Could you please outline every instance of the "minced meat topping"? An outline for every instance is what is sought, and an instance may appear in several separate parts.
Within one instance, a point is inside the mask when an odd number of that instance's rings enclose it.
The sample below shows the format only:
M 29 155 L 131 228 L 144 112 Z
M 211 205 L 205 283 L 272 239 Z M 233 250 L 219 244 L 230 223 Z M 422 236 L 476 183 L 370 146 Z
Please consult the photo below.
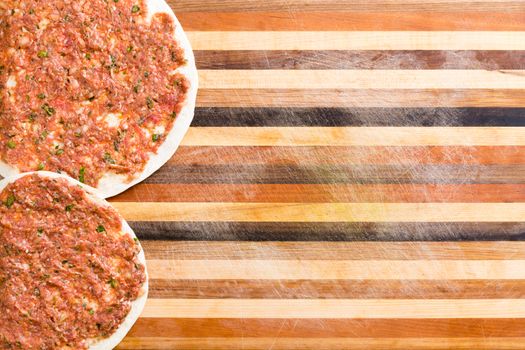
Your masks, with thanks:
M 186 64 L 183 51 L 174 39 L 174 22 L 168 14 L 156 14 L 148 21 L 146 2 L 142 0 L 7 0 L 0 3 L 0 159 L 22 171 L 46 170 L 64 172 L 94 187 L 105 173 L 123 174 L 130 181 L 142 171 L 150 157 L 164 141 L 184 103 L 189 83 L 176 69 Z
M 139 247 L 129 234 L 123 232 L 120 218 L 113 209 L 96 204 L 89 199 L 81 188 L 70 184 L 65 179 L 52 179 L 34 175 L 29 175 L 7 186 L 0 194 L 0 349 L 84 349 L 88 347 L 88 339 L 98 339 L 110 336 L 118 327 L 129 313 L 132 301 L 142 294 L 142 287 L 145 281 L 145 269 L 138 259 Z

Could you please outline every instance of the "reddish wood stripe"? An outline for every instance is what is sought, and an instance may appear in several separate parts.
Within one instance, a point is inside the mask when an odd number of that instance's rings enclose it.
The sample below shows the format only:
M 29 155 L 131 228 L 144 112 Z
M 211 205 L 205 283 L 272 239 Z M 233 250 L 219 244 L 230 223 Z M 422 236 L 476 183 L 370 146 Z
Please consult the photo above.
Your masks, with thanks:
M 449 185 L 405 184 L 349 185 L 341 184 L 328 185 L 302 184 L 147 184 L 143 183 L 138 185 L 118 196 L 111 199 L 111 202 L 256 202 L 296 202 L 300 203 L 333 202 L 478 202 L 525 202 L 525 184 L 471 184 Z
M 299 259 L 312 260 L 472 260 L 525 260 L 525 242 L 384 242 L 380 244 L 373 242 L 231 242 L 157 241 L 143 240 L 141 243 L 149 260 L 154 259 L 201 260 L 205 259 L 216 260 L 252 260 L 295 260 Z
M 380 164 L 389 165 L 412 164 L 425 164 L 514 165 L 525 164 L 525 147 L 521 146 L 440 146 L 390 147 L 374 146 L 370 147 L 356 146 L 318 146 L 308 147 L 264 146 L 260 147 L 254 146 L 181 146 L 175 156 L 169 160 L 168 165 L 224 165 L 241 164 L 264 165 L 291 165 L 295 164 L 310 165 L 335 164 L 339 165 L 348 164 Z
M 248 12 L 263 11 L 281 11 L 300 12 L 323 11 L 377 12 L 381 13 L 386 11 L 421 12 L 466 11 L 482 12 L 487 11 L 491 13 L 508 11 L 521 12 L 525 11 L 525 6 L 522 1 L 516 0 L 432 0 L 317 0 L 269 0 L 256 2 L 248 1 L 203 0 L 199 1 L 191 0 L 168 0 L 169 5 L 177 12 L 221 12 L 232 11 L 237 12 L 244 11 Z
M 297 280 L 164 280 L 150 280 L 149 296 L 153 298 L 178 298 L 201 299 L 226 298 L 255 299 L 371 299 L 484 299 L 525 298 L 525 280 L 439 280 L 435 281 L 391 280 Z
M 185 30 L 192 31 L 294 31 L 302 30 L 309 31 L 348 31 L 352 30 L 363 31 L 397 31 L 410 30 L 419 31 L 488 30 L 493 31 L 522 30 L 525 25 L 525 12 L 492 12 L 488 17 L 486 13 L 472 12 L 437 12 L 429 16 L 428 12 L 304 12 L 301 7 L 301 11 L 263 12 L 178 12 L 177 16 Z M 345 10 L 351 10 L 350 6 Z
M 525 319 L 321 319 L 185 319 L 143 318 L 138 320 L 128 335 L 134 337 L 234 337 L 242 336 L 247 337 L 302 337 L 307 338 L 320 337 L 324 338 L 337 337 L 372 337 L 376 338 L 397 337 L 446 337 L 452 335 L 456 337 L 525 337 Z
M 417 350 L 450 350 L 452 345 L 455 350 L 485 349 L 490 350 L 496 349 L 503 350 L 521 350 L 525 341 L 524 337 L 482 337 L 478 338 L 464 337 L 458 337 L 404 338 L 300 338 L 267 337 L 246 338 L 241 335 L 240 337 L 220 338 L 171 338 L 161 337 L 127 338 L 117 349 L 143 349 L 174 350 L 178 349 L 185 350 L 195 349 L 202 350 L 221 350 L 225 349 L 236 350 L 250 349 L 255 350 L 305 350 L 309 349 L 316 350 L 331 350 L 335 349 L 344 350 L 404 350 L 408 349 Z
M 382 90 L 355 89 L 230 89 L 200 89 L 197 101 L 197 107 L 379 107 L 434 107 L 438 106 L 447 107 L 525 107 L 525 90 L 513 89 L 470 89 L 466 90 L 456 89 L 451 89 L 430 90 L 426 89 Z

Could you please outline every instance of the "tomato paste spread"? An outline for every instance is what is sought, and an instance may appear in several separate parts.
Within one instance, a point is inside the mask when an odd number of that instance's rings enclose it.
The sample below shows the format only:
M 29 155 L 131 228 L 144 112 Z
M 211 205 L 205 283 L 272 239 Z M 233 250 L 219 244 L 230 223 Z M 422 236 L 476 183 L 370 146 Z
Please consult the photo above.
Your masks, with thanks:
M 129 234 L 123 233 L 121 219 L 112 208 L 99 205 L 90 200 L 82 189 L 62 179 L 54 179 L 33 175 L 28 175 L 7 186 L 0 194 L 0 349 L 86 349 L 89 345 L 88 339 L 98 339 L 110 336 L 122 322 L 130 311 L 131 303 L 141 295 L 145 277 L 144 267 L 138 260 L 139 246 Z
M 0 160 L 24 171 L 46 170 L 64 172 L 94 187 L 105 173 L 122 174 L 130 181 L 142 171 L 150 157 L 164 141 L 184 103 L 189 84 L 188 80 L 176 70 L 186 64 L 183 51 L 174 39 L 175 21 L 167 14 L 155 14 L 150 21 L 146 4 L 143 0 L 6 0 L 0 6 Z

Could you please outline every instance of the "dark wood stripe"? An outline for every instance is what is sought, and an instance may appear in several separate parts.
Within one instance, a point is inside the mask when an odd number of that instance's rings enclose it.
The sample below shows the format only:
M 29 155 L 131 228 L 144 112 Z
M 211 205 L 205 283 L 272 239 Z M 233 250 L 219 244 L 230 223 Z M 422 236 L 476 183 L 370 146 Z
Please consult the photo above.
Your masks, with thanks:
M 328 223 L 240 222 L 129 222 L 135 232 L 141 239 L 160 240 L 230 241 L 397 241 L 513 241 L 525 239 L 525 222 L 518 222 L 512 223 L 506 222 L 498 223 L 494 222 L 478 223 L 428 223 L 424 222 L 410 223 Z
M 306 69 L 310 70 L 327 69 L 486 69 L 490 70 L 505 69 L 525 69 L 525 51 L 440 51 L 432 50 L 406 51 L 382 51 L 378 50 L 362 51 L 318 51 L 312 50 L 298 51 L 195 51 L 195 55 L 198 69 Z
M 150 280 L 149 298 L 177 298 L 200 299 L 228 298 L 253 299 L 448 299 L 486 299 L 525 298 L 525 280 L 446 280 L 431 281 L 413 280 L 248 280 L 155 280 Z
M 291 165 L 249 165 L 235 164 L 233 165 L 193 165 L 187 166 L 167 165 L 162 168 L 144 182 L 148 184 L 190 183 L 207 184 L 221 183 L 230 184 L 373 184 L 406 184 L 410 183 L 421 184 L 521 184 L 525 183 L 525 165 L 420 165 L 416 164 L 386 165 L 323 165 L 313 166 Z
M 259 242 L 227 241 L 202 242 L 192 241 L 140 240 L 149 260 L 295 260 L 429 260 L 525 260 L 525 242 L 507 242 L 503 241 L 481 242 L 453 242 L 449 241 L 431 242 L 383 242 L 379 244 L 375 242 Z
M 436 108 L 197 108 L 192 126 L 207 127 L 265 126 L 271 127 L 276 126 L 410 126 L 525 126 L 525 108 L 441 108 Z M 522 61 L 525 65 L 525 55 Z
M 287 165 L 300 164 L 304 165 L 353 164 L 389 164 L 393 165 L 406 164 L 428 164 L 497 165 L 514 165 L 525 164 L 525 146 L 309 146 L 296 147 L 292 146 L 181 146 L 174 157 L 169 160 L 168 165 L 229 165 L 236 164 Z
M 197 107 L 334 107 L 340 108 L 347 107 L 399 107 L 403 108 L 418 107 L 525 107 L 525 90 L 513 89 L 416 89 L 390 90 L 357 89 L 200 89 L 197 103 Z
M 405 202 L 412 203 L 419 202 L 430 203 L 434 202 L 465 203 L 525 202 L 525 185 L 469 184 L 451 185 L 385 184 L 373 185 L 326 185 L 282 184 L 155 184 L 139 184 L 120 195 L 111 199 L 111 202 L 269 202 L 280 203 L 284 202 L 305 203 L 363 202 L 387 202 L 396 203 Z
M 312 338 L 316 337 L 329 338 L 333 337 L 372 338 L 385 338 L 390 337 L 409 338 L 432 337 L 484 337 L 525 337 L 525 319 L 378 319 L 242 319 L 222 319 L 212 318 L 208 319 L 160 318 L 140 318 L 128 335 L 132 337 L 197 337 L 201 338 L 222 337 L 293 337 Z
M 346 31 L 432 31 L 436 30 L 445 31 L 463 30 L 478 31 L 488 30 L 493 31 L 512 30 L 522 30 L 525 25 L 525 17 L 523 12 L 492 12 L 488 17 L 486 13 L 462 11 L 458 12 L 444 11 L 431 16 L 427 11 L 415 12 L 350 12 L 353 7 L 347 7 L 343 12 L 305 12 L 302 5 L 300 11 L 258 12 L 178 12 L 177 16 L 185 30 L 190 31 Z
M 518 0 L 499 1 L 459 0 L 443 0 L 439 1 L 431 0 L 398 0 L 392 1 L 376 0 L 270 0 L 257 2 L 247 1 L 202 0 L 197 2 L 193 0 L 167 0 L 169 4 L 175 12 L 228 12 L 232 11 L 239 12 L 271 11 L 290 12 L 328 11 L 351 12 L 384 12 L 388 11 L 405 12 L 439 12 L 448 11 L 487 12 L 491 14 L 498 11 L 503 12 L 525 12 L 525 4 Z

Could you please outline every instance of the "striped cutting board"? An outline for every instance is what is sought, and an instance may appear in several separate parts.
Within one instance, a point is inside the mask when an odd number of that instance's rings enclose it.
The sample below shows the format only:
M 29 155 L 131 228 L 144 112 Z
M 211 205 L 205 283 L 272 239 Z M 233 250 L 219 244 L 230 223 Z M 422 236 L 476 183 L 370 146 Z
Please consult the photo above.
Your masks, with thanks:
M 525 235 L 525 1 L 494 0 L 258 0 L 172 0 L 172 5 L 192 41 L 200 71 L 201 87 L 195 121 L 176 156 L 150 179 L 112 200 L 143 240 L 151 276 L 151 297 L 142 316 L 119 349 L 525 349 L 525 242 L 521 242 Z

